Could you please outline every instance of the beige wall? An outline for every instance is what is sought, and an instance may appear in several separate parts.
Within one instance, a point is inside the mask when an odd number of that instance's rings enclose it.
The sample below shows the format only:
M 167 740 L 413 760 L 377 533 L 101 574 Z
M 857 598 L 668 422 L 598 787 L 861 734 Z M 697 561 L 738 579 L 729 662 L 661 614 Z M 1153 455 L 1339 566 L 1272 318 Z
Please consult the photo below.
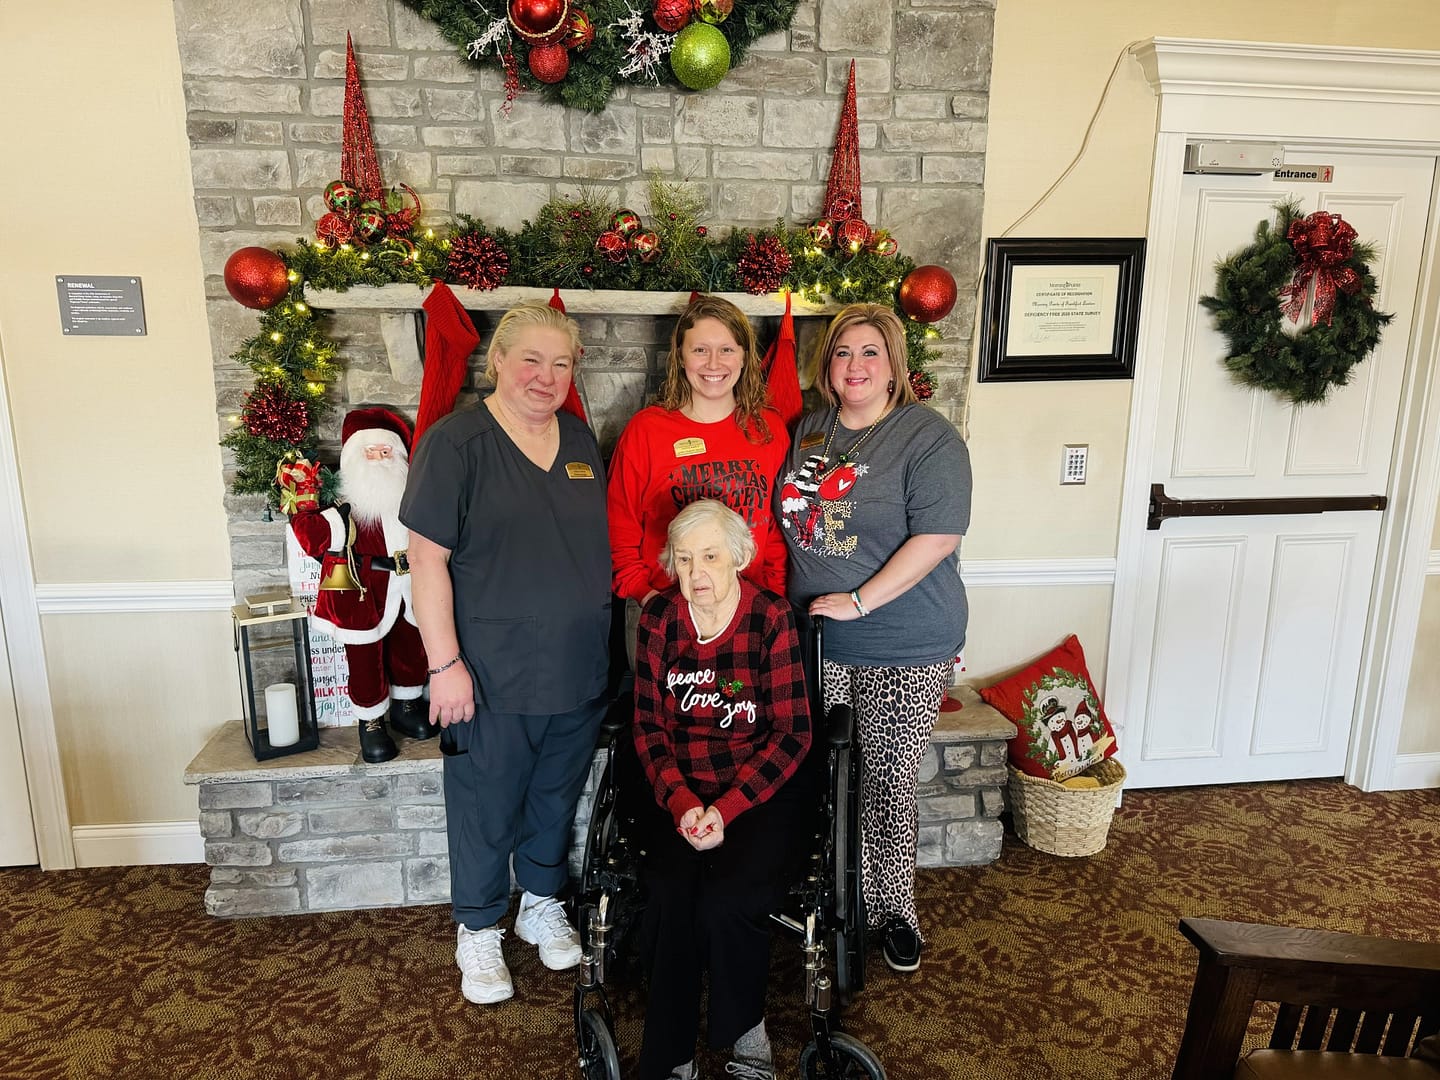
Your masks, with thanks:
M 0 3 L 0 133 L 9 203 L 0 269 L 0 332 L 37 585 L 229 578 L 208 332 L 190 180 L 178 57 L 170 0 L 140 0 L 122 5 L 91 0 L 60 0 L 42 5 Z M 180 771 L 219 720 L 238 712 L 228 629 L 220 613 L 47 615 L 43 629 L 72 825 L 193 818 L 194 797 L 180 782 Z M 61 337 L 54 280 L 56 274 L 137 274 L 143 281 L 148 334 L 138 339 Z
M 1317 0 L 1302 7 L 1249 0 L 1146 0 L 998 0 L 996 15 L 983 218 L 986 237 L 999 236 L 1038 199 L 1072 159 L 1118 55 L 1132 41 L 1157 36 L 1279 41 L 1440 50 L 1440 6 L 1426 0 L 1354 3 L 1349 0 Z M 983 384 L 971 388 L 969 439 L 975 473 L 974 526 L 964 545 L 967 559 L 1114 556 L 1131 387 L 1125 380 L 1090 383 Z M 1121 64 L 1085 157 L 1049 200 L 1010 235 L 1143 236 L 1146 232 L 1156 101 L 1133 58 Z M 991 658 L 991 639 L 1018 649 L 1015 663 L 1054 644 L 1055 626 L 1043 618 L 1011 605 L 979 603 L 972 625 L 970 652 Z M 1440 751 L 1440 707 L 1413 692 L 1402 741 L 1410 752 Z M 1075 626 L 1097 627 L 1096 638 L 1080 637 L 1091 653 L 1091 669 L 1101 668 L 1109 615 L 1109 592 L 1086 589 L 1088 603 L 1075 613 Z M 1059 488 L 1061 446 L 1068 442 L 1090 443 L 1090 480 L 1083 488 Z M 1440 651 L 1440 590 L 1429 589 L 1416 662 Z M 1074 589 L 1048 591 L 1067 611 L 1075 606 Z
M 0 4 L 0 138 L 13 202 L 0 265 L 0 327 L 38 583 L 225 578 L 228 574 L 214 400 L 170 0 L 136 0 L 121 7 L 92 0 L 62 0 L 44 5 Z M 1354 4 L 1347 0 L 1316 1 L 1301 12 L 1288 5 L 1219 0 L 1203 5 L 1175 0 L 998 0 L 987 170 L 986 234 L 995 235 L 1023 212 L 1070 160 L 1116 55 L 1130 41 L 1154 35 L 1292 40 L 1410 48 L 1440 48 L 1440 9 L 1427 2 Z M 75 824 L 181 819 L 194 812 L 178 770 L 218 722 L 236 711 L 230 651 L 223 615 L 49 615 L 44 627 L 64 770 Z M 976 470 L 975 527 L 965 546 L 966 559 L 1113 556 L 1130 387 L 1121 381 L 1083 384 L 979 385 L 973 392 L 970 435 Z M 1123 63 L 1086 158 L 1056 195 L 1014 234 L 1144 235 L 1155 102 L 1133 60 Z M 1096 587 L 975 590 L 970 666 L 977 677 L 1011 668 L 1077 630 L 1096 672 L 1104 669 L 1110 590 Z M 58 273 L 137 274 L 144 280 L 149 335 L 141 340 L 61 338 L 52 278 Z M 1408 752 L 1440 751 L 1439 689 L 1417 674 L 1401 748 Z M 1061 444 L 1079 441 L 1091 445 L 1091 482 L 1062 492 L 1057 483 Z M 1440 646 L 1440 586 L 1430 583 L 1417 653 L 1417 672 Z

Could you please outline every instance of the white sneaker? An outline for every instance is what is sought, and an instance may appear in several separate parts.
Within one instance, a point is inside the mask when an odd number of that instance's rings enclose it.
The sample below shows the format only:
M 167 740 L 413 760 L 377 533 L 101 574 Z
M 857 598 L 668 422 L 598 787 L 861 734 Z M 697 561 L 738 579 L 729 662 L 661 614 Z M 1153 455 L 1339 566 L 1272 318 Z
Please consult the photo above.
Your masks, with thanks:
M 513 994 L 513 984 L 502 954 L 502 941 L 505 931 L 495 926 L 473 931 L 461 924 L 457 928 L 456 961 L 462 973 L 462 993 L 466 1000 L 478 1004 L 496 1003 L 510 998 Z
M 564 970 L 577 966 L 581 959 L 582 951 L 577 932 L 568 920 L 561 902 L 554 897 L 537 898 L 527 892 L 523 896 L 520 911 L 515 921 L 515 933 L 522 941 L 537 945 L 542 963 L 551 970 Z

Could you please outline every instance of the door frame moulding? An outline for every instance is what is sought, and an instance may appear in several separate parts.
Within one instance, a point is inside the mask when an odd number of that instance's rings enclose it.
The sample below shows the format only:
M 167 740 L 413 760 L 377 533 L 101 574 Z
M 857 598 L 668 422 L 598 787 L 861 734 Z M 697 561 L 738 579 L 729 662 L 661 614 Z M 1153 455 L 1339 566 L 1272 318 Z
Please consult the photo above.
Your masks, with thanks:
M 4 368 L 3 343 L 0 343 L 0 606 L 11 667 L 32 819 L 41 867 L 46 870 L 75 868 L 75 856 L 42 636 Z
M 1142 709 L 1148 672 L 1133 662 L 1151 466 L 1154 457 L 1161 384 L 1159 358 L 1164 346 L 1167 314 L 1156 305 L 1169 292 L 1187 139 L 1264 139 L 1324 150 L 1403 151 L 1440 157 L 1440 53 L 1152 37 L 1135 52 L 1159 104 L 1152 175 L 1137 369 L 1132 387 L 1107 668 L 1107 695 L 1112 714 L 1122 719 Z M 1344 779 L 1368 791 L 1392 787 L 1440 484 L 1440 396 L 1432 388 L 1440 339 L 1440 181 L 1434 184 L 1389 485 L 1390 507 L 1383 524 Z

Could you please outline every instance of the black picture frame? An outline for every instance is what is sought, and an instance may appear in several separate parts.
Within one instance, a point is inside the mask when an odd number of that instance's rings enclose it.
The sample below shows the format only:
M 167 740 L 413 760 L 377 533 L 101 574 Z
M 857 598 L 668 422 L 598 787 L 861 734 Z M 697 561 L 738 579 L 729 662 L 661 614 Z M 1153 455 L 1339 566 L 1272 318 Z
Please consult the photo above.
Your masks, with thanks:
M 988 242 L 985 272 L 986 289 L 982 312 L 978 381 L 983 382 L 1133 378 L 1145 247 L 1145 238 L 997 238 Z

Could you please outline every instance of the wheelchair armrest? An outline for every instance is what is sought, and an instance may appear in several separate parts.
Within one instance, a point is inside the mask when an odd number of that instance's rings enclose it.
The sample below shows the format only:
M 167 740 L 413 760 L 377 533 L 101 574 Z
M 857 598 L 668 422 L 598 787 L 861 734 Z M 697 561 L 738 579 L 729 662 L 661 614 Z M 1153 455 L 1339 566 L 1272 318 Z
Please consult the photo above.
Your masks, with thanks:
M 852 707 L 847 704 L 837 704 L 831 708 L 826 718 L 826 739 L 829 747 L 835 749 L 845 749 L 850 747 L 854 734 L 854 715 Z
M 600 744 L 611 744 L 622 734 L 628 730 L 633 722 L 634 710 L 633 693 L 623 692 L 611 703 L 602 721 L 600 729 Z

